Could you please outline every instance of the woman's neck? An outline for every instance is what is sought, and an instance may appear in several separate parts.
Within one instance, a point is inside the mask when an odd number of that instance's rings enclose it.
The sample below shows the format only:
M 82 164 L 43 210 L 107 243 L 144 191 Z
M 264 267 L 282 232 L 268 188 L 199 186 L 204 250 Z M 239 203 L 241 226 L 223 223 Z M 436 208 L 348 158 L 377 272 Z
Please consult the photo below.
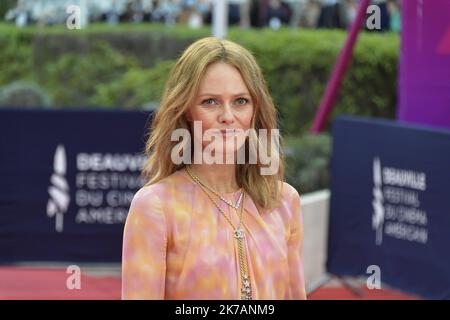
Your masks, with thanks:
M 189 168 L 193 174 L 199 178 L 201 182 L 205 183 L 209 187 L 216 191 L 217 193 L 222 194 L 234 192 L 239 190 L 240 188 L 237 183 L 235 175 L 236 165 L 234 164 L 214 164 L 210 165 L 204 164 L 190 164 Z

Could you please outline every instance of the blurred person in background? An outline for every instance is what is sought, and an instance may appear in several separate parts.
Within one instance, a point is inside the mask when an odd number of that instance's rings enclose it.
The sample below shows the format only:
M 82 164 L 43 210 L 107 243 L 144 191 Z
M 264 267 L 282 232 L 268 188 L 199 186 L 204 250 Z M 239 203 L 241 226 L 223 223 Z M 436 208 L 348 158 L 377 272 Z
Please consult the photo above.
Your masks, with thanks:
M 140 23 L 143 21 L 144 17 L 144 9 L 143 5 L 142 0 L 132 0 L 131 3 L 131 11 L 132 9 L 131 21 L 134 23 Z
M 305 5 L 301 11 L 300 14 L 300 26 L 308 28 L 317 28 L 321 9 L 321 6 L 319 0 L 307 0 Z
M 291 16 L 291 11 L 288 5 L 280 0 L 269 0 L 267 8 L 266 24 L 273 29 L 279 29 L 282 24 L 288 24 Z
M 270 27 L 274 29 L 280 28 L 282 24 L 288 24 L 291 16 L 291 10 L 288 4 L 280 0 L 259 0 L 253 3 L 252 13 L 253 19 L 256 19 L 254 25 L 258 27 Z
M 106 19 L 109 25 L 116 25 L 119 23 L 120 17 L 120 12 L 119 5 L 117 0 L 112 0 L 111 5 L 107 13 L 106 14 Z
M 347 28 L 349 28 L 353 22 L 356 17 L 357 13 L 358 5 L 358 0 L 346 0 L 343 2 L 344 10 L 344 14 L 345 24 Z
M 241 8 L 240 10 L 241 5 L 246 1 L 244 0 L 229 0 L 228 3 L 228 24 L 231 25 L 238 25 L 240 24 L 241 16 Z
M 182 24 L 187 24 L 191 28 L 199 28 L 204 25 L 206 19 L 211 9 L 211 0 L 181 0 L 181 13 L 178 22 Z
M 289 5 L 291 13 L 290 26 L 294 28 L 299 27 L 300 25 L 301 15 L 305 6 L 307 1 L 305 0 L 285 0 L 285 2 Z
M 244 28 L 248 28 L 251 26 L 250 15 L 251 4 L 251 0 L 241 0 L 239 5 L 240 19 L 240 27 L 246 29 Z
M 321 28 L 339 28 L 341 25 L 340 13 L 341 13 L 339 0 L 321 0 L 321 10 L 319 18 L 318 27 Z
M 28 12 L 25 6 L 25 4 L 23 0 L 19 0 L 17 5 L 16 14 L 15 20 L 16 26 L 21 27 L 26 26 L 28 22 Z
M 388 0 L 387 4 L 390 20 L 390 31 L 398 33 L 402 32 L 401 31 L 401 14 L 399 2 L 396 0 Z
M 162 22 L 169 26 L 176 24 L 181 13 L 181 5 L 179 0 L 159 0 L 154 3 L 154 9 L 152 12 L 152 20 L 156 22 Z

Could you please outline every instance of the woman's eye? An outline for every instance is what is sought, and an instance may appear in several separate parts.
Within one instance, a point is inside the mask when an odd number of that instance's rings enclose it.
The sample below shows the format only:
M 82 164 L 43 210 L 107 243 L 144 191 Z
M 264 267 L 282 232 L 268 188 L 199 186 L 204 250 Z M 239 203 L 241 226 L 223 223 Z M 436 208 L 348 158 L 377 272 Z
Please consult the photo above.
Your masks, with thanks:
M 248 99 L 242 98 L 238 98 L 236 101 L 238 105 L 243 105 L 248 103 L 249 101 Z
M 207 105 L 211 105 L 216 102 L 215 101 L 215 100 L 211 98 L 207 99 L 206 99 L 202 101 L 202 104 Z

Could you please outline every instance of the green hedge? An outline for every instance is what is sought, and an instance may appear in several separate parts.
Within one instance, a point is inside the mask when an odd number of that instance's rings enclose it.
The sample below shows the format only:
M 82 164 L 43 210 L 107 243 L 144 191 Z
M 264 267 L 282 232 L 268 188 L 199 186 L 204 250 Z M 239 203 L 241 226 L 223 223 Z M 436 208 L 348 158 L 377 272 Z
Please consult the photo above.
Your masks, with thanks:
M 291 134 L 302 133 L 310 127 L 337 56 L 345 40 L 346 33 L 339 31 L 301 31 L 288 30 L 280 37 L 275 31 L 267 30 L 259 35 L 254 31 L 243 34 L 239 41 L 252 50 L 263 68 L 273 98 L 280 111 L 285 132 Z M 343 113 L 390 118 L 394 118 L 395 113 L 397 86 L 397 70 L 399 47 L 399 40 L 397 34 L 383 34 L 361 33 L 360 37 L 354 52 L 354 57 L 344 80 L 335 108 L 334 114 Z
M 43 29 L 32 27 L 18 29 L 11 25 L 0 24 L 0 87 L 18 80 L 35 81 L 49 94 L 55 107 L 91 106 L 141 108 L 150 102 L 158 101 L 170 67 L 186 46 L 199 38 L 210 35 L 209 29 L 191 30 L 178 26 L 169 28 L 159 25 L 121 25 L 117 27 L 102 25 L 92 25 L 84 30 L 67 30 L 62 27 L 50 27 Z M 299 135 L 309 129 L 332 68 L 346 35 L 342 30 L 302 30 L 282 29 L 278 31 L 266 30 L 244 30 L 232 28 L 229 33 L 229 39 L 238 42 L 253 52 L 265 75 L 271 94 L 280 112 L 281 128 L 284 135 Z M 389 33 L 379 34 L 362 32 L 359 38 L 349 70 L 344 80 L 334 113 L 342 113 L 391 118 L 395 117 L 397 71 L 399 47 L 398 35 Z
M 302 194 L 322 189 L 329 188 L 330 170 L 331 142 L 331 136 L 328 134 L 312 135 L 306 134 L 299 137 L 291 136 L 285 137 L 286 170 L 285 175 L 286 181 L 298 190 Z

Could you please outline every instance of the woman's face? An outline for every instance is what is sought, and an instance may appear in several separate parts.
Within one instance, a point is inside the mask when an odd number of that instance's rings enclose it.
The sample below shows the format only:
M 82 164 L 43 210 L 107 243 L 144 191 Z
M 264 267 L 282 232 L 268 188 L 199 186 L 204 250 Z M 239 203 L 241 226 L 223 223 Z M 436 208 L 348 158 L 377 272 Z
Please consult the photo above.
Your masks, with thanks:
M 218 146 L 215 150 L 221 153 L 233 153 L 241 147 L 245 142 L 245 140 L 236 138 L 237 133 L 224 133 L 225 129 L 233 130 L 240 129 L 245 133 L 251 126 L 252 119 L 254 108 L 252 99 L 239 71 L 234 67 L 228 64 L 221 62 L 217 62 L 209 65 L 200 83 L 199 90 L 194 102 L 187 111 L 187 119 L 192 122 L 200 120 L 203 136 L 207 130 L 213 130 L 223 142 L 223 149 L 217 143 L 217 139 L 213 138 L 208 141 L 202 140 L 202 147 L 204 148 L 212 142 L 213 145 Z M 198 140 L 202 137 L 197 137 L 193 129 L 194 135 L 194 139 Z

